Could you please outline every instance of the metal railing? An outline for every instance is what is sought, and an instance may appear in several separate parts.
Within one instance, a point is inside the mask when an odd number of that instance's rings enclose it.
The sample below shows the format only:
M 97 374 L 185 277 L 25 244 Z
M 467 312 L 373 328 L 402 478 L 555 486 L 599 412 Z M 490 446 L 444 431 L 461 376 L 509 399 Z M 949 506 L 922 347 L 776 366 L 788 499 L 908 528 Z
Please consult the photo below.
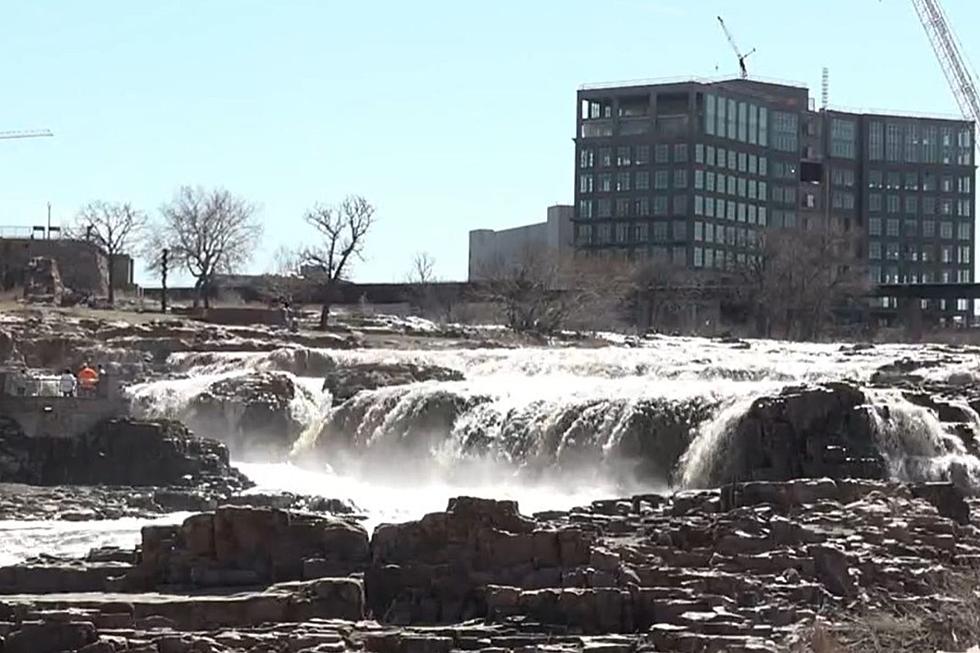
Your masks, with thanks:
M 579 90 L 597 90 L 617 88 L 621 87 L 692 83 L 705 84 L 716 84 L 728 82 L 742 82 L 737 74 L 713 77 L 681 76 L 644 79 L 589 83 L 580 85 Z M 802 89 L 808 89 L 807 85 L 802 82 L 755 76 L 751 76 L 745 81 L 782 85 Z
M 30 239 L 32 238 L 40 240 L 51 239 L 61 239 L 63 231 L 58 227 L 51 227 L 50 230 L 41 225 L 35 226 L 9 225 L 0 225 L 0 238 L 15 239 Z

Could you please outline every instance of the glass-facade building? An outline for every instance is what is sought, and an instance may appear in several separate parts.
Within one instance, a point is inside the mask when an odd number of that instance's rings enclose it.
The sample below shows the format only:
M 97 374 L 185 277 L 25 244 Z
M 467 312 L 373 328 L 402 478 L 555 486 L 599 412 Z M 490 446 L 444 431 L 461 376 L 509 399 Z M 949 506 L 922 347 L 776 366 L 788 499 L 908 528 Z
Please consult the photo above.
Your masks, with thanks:
M 773 228 L 806 228 L 830 221 L 845 229 L 859 229 L 872 280 L 879 283 L 949 283 L 973 281 L 975 198 L 973 124 L 967 121 L 813 110 L 807 88 L 745 80 L 700 82 L 585 88 L 578 92 L 575 188 L 575 240 L 577 248 L 662 257 L 693 269 L 730 269 L 753 258 L 761 230 Z M 966 314 L 968 303 L 935 300 L 937 311 Z M 880 300 L 887 307 L 893 299 Z

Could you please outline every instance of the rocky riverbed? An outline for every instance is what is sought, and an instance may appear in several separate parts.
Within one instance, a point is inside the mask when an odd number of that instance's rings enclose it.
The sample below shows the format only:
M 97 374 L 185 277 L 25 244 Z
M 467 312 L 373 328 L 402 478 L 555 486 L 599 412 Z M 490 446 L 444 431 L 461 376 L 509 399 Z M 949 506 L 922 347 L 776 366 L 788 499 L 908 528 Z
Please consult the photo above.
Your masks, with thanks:
M 974 505 L 979 488 L 980 347 L 808 344 L 676 338 L 624 339 L 616 336 L 524 343 L 496 329 L 443 329 L 418 321 L 368 320 L 324 334 L 171 322 L 128 324 L 34 314 L 0 320 L 0 364 L 57 369 L 87 361 L 103 361 L 126 387 L 133 417 L 103 423 L 77 438 L 28 438 L 0 418 L 0 651 L 295 651 L 606 650 L 610 651 L 963 650 L 980 636 L 969 616 L 980 608 L 973 592 L 980 549 Z

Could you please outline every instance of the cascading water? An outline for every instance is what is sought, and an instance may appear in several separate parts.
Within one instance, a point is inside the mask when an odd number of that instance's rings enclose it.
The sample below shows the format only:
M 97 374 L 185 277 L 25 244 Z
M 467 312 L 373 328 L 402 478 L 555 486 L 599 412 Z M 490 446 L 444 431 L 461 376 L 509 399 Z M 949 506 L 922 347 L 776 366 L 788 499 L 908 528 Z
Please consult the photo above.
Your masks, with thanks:
M 217 382 L 243 379 L 262 373 L 281 374 L 301 389 L 289 404 L 289 415 L 301 425 L 291 451 L 265 463 L 250 462 L 242 467 L 263 491 L 293 491 L 350 500 L 363 509 L 370 525 L 382 520 L 412 518 L 443 506 L 450 496 L 465 494 L 519 499 L 524 509 L 568 507 L 637 490 L 708 486 L 726 458 L 734 428 L 755 400 L 794 385 L 846 380 L 865 388 L 878 368 L 904 357 L 933 362 L 926 373 L 939 380 L 980 368 L 977 354 L 951 356 L 948 349 L 891 345 L 866 348 L 760 341 L 746 345 L 692 338 L 655 338 L 636 347 L 439 350 L 322 350 L 293 346 L 267 352 L 173 354 L 168 362 L 174 377 L 131 387 L 131 394 L 147 415 L 181 418 L 200 395 Z M 977 459 L 925 409 L 918 409 L 897 393 L 868 392 L 877 439 L 892 476 L 914 480 L 959 477 L 970 483 L 979 478 Z M 458 372 L 464 380 L 432 380 L 364 390 L 337 406 L 323 389 L 323 376 L 335 370 L 356 367 L 369 371 L 379 365 L 436 366 Z M 221 432 L 200 432 L 211 437 L 225 437 Z

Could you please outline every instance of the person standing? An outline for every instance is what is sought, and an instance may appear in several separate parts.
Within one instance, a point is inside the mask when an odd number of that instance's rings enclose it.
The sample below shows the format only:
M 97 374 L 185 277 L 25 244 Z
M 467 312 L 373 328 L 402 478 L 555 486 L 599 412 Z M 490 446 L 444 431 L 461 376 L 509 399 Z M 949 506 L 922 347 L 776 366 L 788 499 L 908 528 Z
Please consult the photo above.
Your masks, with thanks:
M 94 395 L 98 380 L 98 373 L 86 362 L 78 373 L 78 384 L 82 394 L 90 397 Z
M 60 378 L 59 385 L 63 397 L 74 397 L 76 393 L 76 379 L 69 369 L 65 369 Z

